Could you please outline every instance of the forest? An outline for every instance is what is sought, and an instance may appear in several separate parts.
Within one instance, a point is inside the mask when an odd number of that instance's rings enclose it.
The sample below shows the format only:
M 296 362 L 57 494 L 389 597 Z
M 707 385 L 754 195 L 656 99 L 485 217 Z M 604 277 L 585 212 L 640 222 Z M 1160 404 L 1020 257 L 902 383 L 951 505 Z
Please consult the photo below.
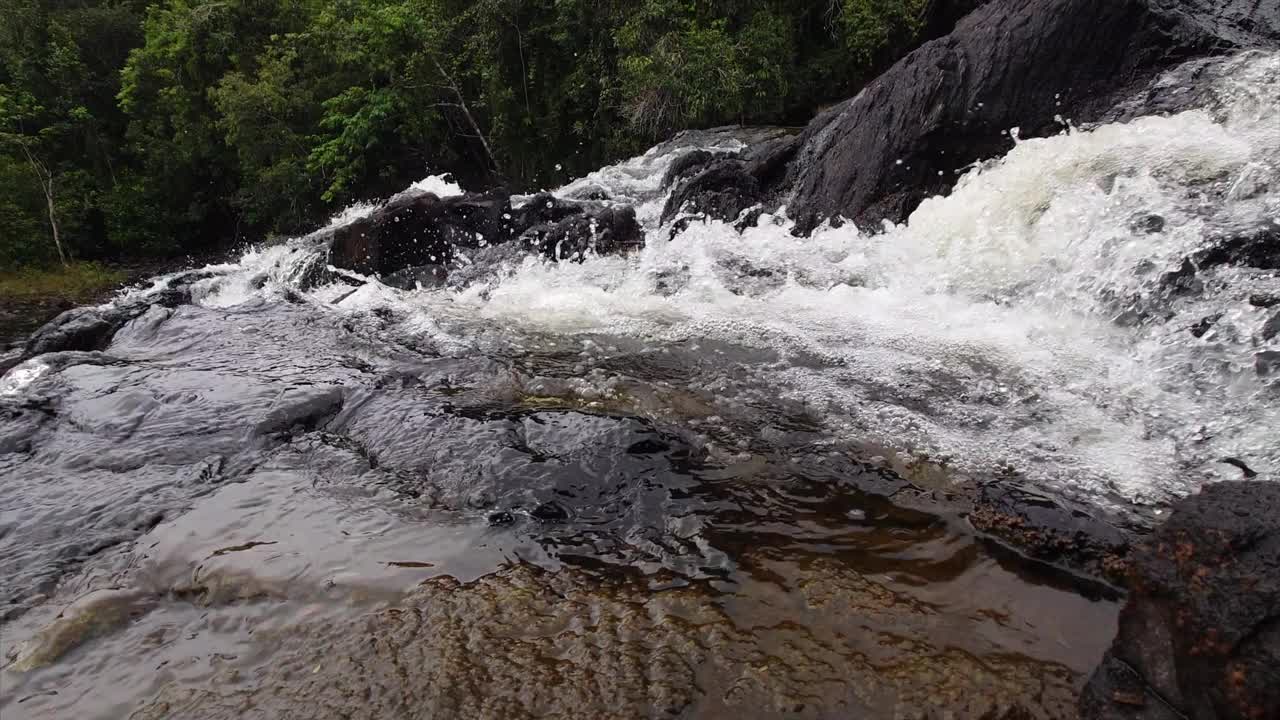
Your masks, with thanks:
M 73 262 L 192 253 L 304 231 L 354 200 L 384 196 L 430 173 L 452 173 L 466 187 L 548 188 L 639 150 L 681 129 L 729 124 L 803 124 L 822 106 L 850 95 L 919 40 L 925 29 L 930 0 L 209 0 L 0 0 L 0 268 L 37 267 Z

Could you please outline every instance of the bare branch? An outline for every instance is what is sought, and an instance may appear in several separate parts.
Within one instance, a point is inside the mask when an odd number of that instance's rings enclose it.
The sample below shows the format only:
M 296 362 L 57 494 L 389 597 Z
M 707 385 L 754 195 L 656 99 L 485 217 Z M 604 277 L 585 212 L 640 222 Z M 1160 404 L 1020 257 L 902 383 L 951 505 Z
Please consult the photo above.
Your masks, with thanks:
M 494 170 L 498 170 L 499 166 L 493 153 L 489 142 L 473 116 L 459 87 L 452 77 L 445 69 L 436 56 L 432 54 L 432 60 L 440 74 L 445 80 L 458 99 L 458 107 L 462 112 L 475 133 L 475 136 L 479 139 L 488 158 Z
M 53 240 L 61 263 L 64 267 L 68 265 L 68 260 L 60 239 L 59 229 L 56 217 L 53 176 L 47 166 L 32 153 L 26 142 L 18 143 L 36 175 L 42 190 L 46 198 L 48 218 L 50 223 Z

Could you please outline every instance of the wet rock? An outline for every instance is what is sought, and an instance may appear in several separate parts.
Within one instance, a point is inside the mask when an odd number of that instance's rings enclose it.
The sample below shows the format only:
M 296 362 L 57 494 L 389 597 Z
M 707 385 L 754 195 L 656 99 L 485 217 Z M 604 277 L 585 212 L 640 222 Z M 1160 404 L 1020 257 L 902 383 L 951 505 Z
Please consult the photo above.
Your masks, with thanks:
M 513 524 L 515 521 L 515 517 L 509 512 L 503 511 L 490 514 L 488 517 L 488 523 L 492 526 L 507 526 Z
M 661 187 L 665 189 L 681 181 L 699 173 L 717 160 L 725 157 L 724 153 L 713 153 L 707 150 L 697 149 L 689 152 L 679 157 L 671 163 L 661 182 Z
M 362 273 L 381 275 L 383 283 L 406 290 L 442 284 L 460 249 L 469 254 L 520 239 L 522 248 L 538 250 L 552 259 L 580 256 L 587 251 L 603 253 L 624 252 L 643 245 L 643 235 L 631 207 L 560 199 L 544 192 L 534 196 L 518 208 L 512 207 L 508 194 L 497 191 L 484 194 L 471 194 L 443 199 L 430 194 L 398 198 L 365 218 L 333 231 L 329 259 L 334 266 Z
M 827 218 L 841 216 L 871 227 L 884 220 L 902 222 L 924 197 L 948 192 L 959 172 L 975 160 L 1001 155 L 1013 146 L 1008 129 L 1018 127 L 1023 138 L 1060 132 L 1062 117 L 1081 123 L 1096 120 L 1113 107 L 1116 95 L 1144 85 L 1154 73 L 1190 58 L 1248 47 L 1273 45 L 1280 33 L 1280 0 L 994 0 L 969 15 L 949 34 L 913 51 L 851 99 L 816 117 L 804 133 L 804 145 L 791 169 L 794 199 L 789 208 L 801 232 L 811 229 Z
M 447 269 L 441 265 L 427 265 L 423 266 L 405 268 L 397 271 L 380 279 L 383 284 L 403 290 L 415 290 L 421 288 L 433 288 L 442 285 L 447 277 Z
M 391 274 L 406 268 L 445 264 L 452 259 L 455 247 L 476 247 L 484 243 L 498 243 L 510 238 L 505 217 L 510 209 L 508 197 L 499 191 L 486 194 L 470 194 L 442 199 L 430 193 L 396 199 L 368 216 L 334 230 L 330 252 L 330 262 L 338 267 L 366 274 Z
M 1165 273 L 1159 280 L 1158 285 L 1162 292 L 1168 295 L 1191 294 L 1199 293 L 1203 289 L 1203 284 L 1197 276 L 1197 266 L 1189 259 L 1183 259 L 1178 268 Z
M 92 351 L 105 349 L 118 329 L 131 318 L 117 308 L 80 307 L 65 311 L 31 335 L 27 343 L 26 357 L 53 352 L 74 351 Z
M 1193 325 L 1190 329 L 1192 336 L 1198 338 L 1203 338 L 1209 331 L 1217 321 L 1221 319 L 1223 313 L 1217 313 L 1205 317 Z
M 1150 213 L 1135 218 L 1131 226 L 1134 231 L 1149 234 L 1155 234 L 1163 231 L 1166 225 L 1166 219 L 1159 215 Z
M 1265 377 L 1280 374 L 1280 351 L 1267 350 L 1256 353 L 1254 357 L 1255 370 L 1258 375 Z
M 1244 232 L 1223 237 L 1212 238 L 1206 243 L 1206 247 L 1193 255 L 1192 260 L 1198 268 L 1203 269 L 1224 265 L 1245 266 L 1269 270 L 1280 269 L 1280 225 L 1270 223 Z
M 1221 482 L 1177 503 L 1167 523 L 1131 553 L 1129 568 L 1130 595 L 1122 613 L 1117 638 L 1086 687 L 1080 702 L 1081 716 L 1086 720 L 1181 718 L 1187 720 L 1230 718 L 1261 720 L 1280 718 L 1280 486 L 1269 482 Z
M 538 193 L 518 208 L 512 208 L 509 213 L 510 217 L 508 221 L 513 235 L 518 235 L 530 228 L 541 225 L 553 224 L 584 212 L 585 207 L 584 203 L 560 199 L 549 193 Z
M 132 619 L 148 611 L 156 603 L 156 598 L 143 591 L 128 589 L 109 589 L 90 592 L 63 610 L 56 619 L 19 647 L 8 669 L 19 672 L 28 672 L 53 663 L 70 651 L 96 637 L 117 630 Z
M 1097 511 L 1079 507 L 1067 501 L 1006 480 L 996 480 L 981 486 L 968 519 L 974 528 L 1003 543 L 1007 544 L 1025 556 L 1081 572 L 1091 577 L 1118 580 L 1124 569 L 1124 559 L 1129 547 L 1130 538 L 1127 532 L 1099 517 Z
M 753 222 L 760 214 L 745 218 L 744 213 L 753 207 L 775 206 L 788 163 L 799 148 L 799 137 L 786 135 L 769 140 L 747 150 L 736 157 L 727 158 L 700 151 L 692 153 L 677 160 L 668 173 L 667 179 L 681 178 L 664 207 L 660 222 L 666 224 L 682 213 L 704 218 L 732 222 L 741 220 L 739 230 Z
M 680 185 L 667 201 L 660 221 L 666 223 L 682 212 L 700 215 L 713 219 L 729 222 L 737 219 L 742 212 L 762 200 L 762 194 L 758 182 L 750 175 L 744 162 L 737 160 L 723 160 L 715 163 Z
M 534 508 L 530 513 L 532 517 L 540 522 L 547 523 L 559 523 L 566 522 L 569 518 L 569 511 L 557 502 L 552 501 L 543 503 Z
M 526 231 L 521 237 L 521 244 L 540 250 L 543 255 L 554 260 L 583 258 L 587 253 L 610 254 L 629 251 L 643 247 L 644 241 L 643 232 L 631 207 L 600 207 L 590 208 L 553 223 L 536 226 Z
M 1263 325 L 1259 333 L 1261 338 L 1265 341 L 1271 340 L 1280 334 L 1280 311 L 1270 317 Z

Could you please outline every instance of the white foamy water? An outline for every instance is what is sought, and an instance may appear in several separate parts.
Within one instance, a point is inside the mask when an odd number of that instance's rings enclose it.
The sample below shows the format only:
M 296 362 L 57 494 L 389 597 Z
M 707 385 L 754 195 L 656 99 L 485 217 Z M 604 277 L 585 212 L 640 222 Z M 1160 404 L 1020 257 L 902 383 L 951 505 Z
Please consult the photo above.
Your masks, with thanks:
M 308 290 L 310 299 L 328 312 L 360 315 L 376 308 L 395 309 L 399 331 L 453 353 L 495 351 L 516 355 L 541 344 L 582 349 L 582 383 L 614 382 L 591 368 L 613 339 L 651 352 L 716 346 L 694 382 L 716 398 L 715 412 L 743 415 L 774 400 L 797 401 L 822 420 L 832 438 L 881 444 L 970 473 L 1016 472 L 1060 491 L 1097 500 L 1160 501 L 1241 471 L 1220 461 L 1235 457 L 1267 478 L 1280 470 L 1280 399 L 1276 379 L 1257 369 L 1257 354 L 1280 349 L 1280 339 L 1262 340 L 1259 329 L 1276 310 L 1254 306 L 1249 296 L 1280 292 L 1275 272 L 1227 267 L 1203 270 L 1197 291 L 1173 296 L 1160 279 L 1217 236 L 1280 221 L 1280 55 L 1249 54 L 1229 59 L 1202 109 L 1021 141 L 1009 154 L 968 172 L 949 196 L 926 200 L 905 224 L 871 233 L 846 225 L 796 239 L 784 214 L 767 215 L 741 235 L 724 223 L 695 223 L 673 239 L 657 223 L 666 196 L 659 184 L 670 162 L 693 146 L 730 151 L 742 146 L 730 133 L 697 133 L 571 183 L 557 193 L 576 198 L 603 189 L 614 201 L 634 204 L 648 235 L 646 249 L 626 257 L 590 257 L 578 264 L 521 259 L 463 287 L 403 292 L 372 283 L 356 290 L 340 284 Z M 226 307 L 293 288 L 315 263 L 321 234 L 247 254 L 238 265 L 218 267 L 196 295 L 201 304 Z M 433 177 L 407 191 L 452 194 L 457 187 Z M 334 225 L 368 214 L 369 206 L 346 211 Z M 1190 328 L 1216 316 L 1198 338 Z
M 949 197 L 925 201 L 906 224 L 871 236 L 846 225 L 801 239 L 790 236 L 788 222 L 768 216 L 741 236 L 723 223 L 698 224 L 669 242 L 665 232 L 650 232 L 647 249 L 635 256 L 553 265 L 530 259 L 506 277 L 444 297 L 419 300 L 425 312 L 443 313 L 442 300 L 498 324 L 562 336 L 617 334 L 664 344 L 705 338 L 824 360 L 757 368 L 753 382 L 819 410 L 837 432 L 918 451 L 973 473 L 1008 467 L 1069 492 L 1149 501 L 1188 491 L 1205 479 L 1240 475 L 1220 459 L 1238 457 L 1262 474 L 1275 474 L 1280 456 L 1276 389 L 1255 371 L 1254 353 L 1278 346 L 1256 335 L 1271 312 L 1247 303 L 1249 293 L 1279 287 L 1274 273 L 1225 268 L 1201 273 L 1207 288 L 1195 298 L 1162 299 L 1158 279 L 1220 232 L 1280 221 L 1277 163 L 1280 158 L 1280 63 L 1275 55 L 1237 58 L 1209 108 L 1022 142 L 1005 157 L 967 174 Z M 1128 327 L 1114 321 L 1128 310 L 1150 306 L 1172 317 Z M 1218 311 L 1224 315 L 1202 338 L 1192 336 L 1189 327 Z M 1150 214 L 1164 218 L 1163 230 L 1151 232 L 1139 222 Z

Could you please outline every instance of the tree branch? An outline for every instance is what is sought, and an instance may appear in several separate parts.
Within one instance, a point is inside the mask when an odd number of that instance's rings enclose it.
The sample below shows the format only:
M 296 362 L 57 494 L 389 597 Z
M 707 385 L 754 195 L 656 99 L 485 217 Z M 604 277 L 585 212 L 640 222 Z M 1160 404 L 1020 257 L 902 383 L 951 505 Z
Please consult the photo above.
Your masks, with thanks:
M 487 138 L 479 126 L 466 103 L 465 98 L 454 79 L 444 68 L 436 56 L 432 53 L 431 58 L 438 71 L 448 84 L 449 89 L 453 91 L 459 101 L 457 106 L 462 112 L 478 138 L 494 170 L 499 171 L 500 169 Z
M 36 175 L 42 190 L 46 198 L 48 218 L 50 223 L 53 240 L 61 263 L 64 267 L 68 266 L 68 261 L 61 242 L 55 209 L 55 199 L 53 185 L 53 175 L 46 165 L 35 157 L 25 141 L 18 143 Z

